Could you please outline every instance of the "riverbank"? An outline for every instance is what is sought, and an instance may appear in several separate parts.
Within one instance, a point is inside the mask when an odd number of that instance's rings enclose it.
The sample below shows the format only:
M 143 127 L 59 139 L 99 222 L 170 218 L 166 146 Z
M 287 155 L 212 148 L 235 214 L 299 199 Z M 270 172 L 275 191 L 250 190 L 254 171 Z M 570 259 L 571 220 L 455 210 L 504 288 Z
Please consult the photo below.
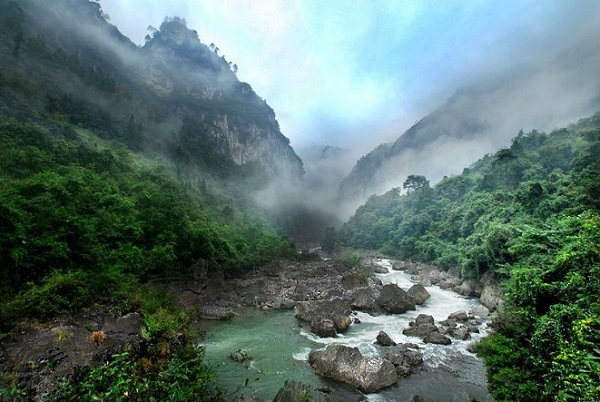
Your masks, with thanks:
M 197 310 L 207 331 L 207 358 L 221 376 L 221 384 L 228 376 L 222 371 L 224 362 L 234 371 L 241 364 L 229 361 L 228 355 L 235 350 L 247 348 L 244 340 L 235 345 L 225 340 L 225 336 L 245 332 L 261 325 L 254 312 L 280 312 L 272 326 L 289 330 L 276 347 L 271 330 L 265 329 L 256 333 L 257 342 L 280 351 L 271 353 L 278 359 L 289 362 L 286 367 L 298 367 L 301 379 L 313 386 L 330 389 L 343 400 L 365 398 L 350 386 L 316 376 L 307 362 L 309 352 L 337 342 L 356 347 L 368 358 L 382 354 L 373 344 L 378 331 L 384 330 L 399 343 L 422 343 L 418 337 L 406 338 L 402 333 L 433 301 L 409 309 L 406 314 L 390 314 L 380 296 L 386 286 L 396 284 L 405 289 L 420 281 L 437 299 L 436 292 L 440 291 L 456 295 L 457 300 L 469 302 L 455 308 L 445 298 L 442 303 L 453 311 L 435 312 L 436 329 L 456 345 L 463 345 L 459 353 L 450 347 L 424 343 L 416 353 L 445 356 L 437 360 L 430 357 L 412 375 L 400 379 L 398 384 L 377 394 L 369 394 L 369 400 L 386 395 L 384 400 L 404 400 L 408 384 L 421 392 L 431 386 L 464 390 L 460 395 L 470 395 L 478 400 L 488 400 L 481 361 L 465 352 L 468 339 L 458 339 L 448 330 L 468 324 L 464 322 L 446 324 L 448 314 L 456 310 L 470 311 L 477 303 L 475 299 L 463 297 L 442 288 L 439 284 L 452 283 L 459 289 L 463 285 L 450 275 L 436 271 L 432 267 L 409 263 L 383 262 L 368 256 L 362 264 L 350 268 L 334 260 L 303 262 L 278 261 L 238 278 L 228 278 L 196 268 L 190 280 L 170 285 L 170 289 L 184 309 Z M 121 316 L 106 312 L 94 314 L 64 317 L 49 324 L 28 326 L 6 338 L 0 350 L 0 369 L 5 371 L 19 367 L 19 373 L 28 377 L 37 394 L 46 395 L 65 377 L 84 367 L 97 366 L 125 348 L 136 348 L 143 343 L 143 322 L 137 314 Z M 242 378 L 232 378 L 227 385 L 244 386 L 248 375 L 268 373 L 270 369 L 262 368 L 257 360 L 251 358 L 242 366 Z M 322 322 L 332 321 L 333 337 L 321 337 L 313 325 L 318 316 Z M 447 364 L 450 360 L 476 368 L 477 375 L 462 376 L 464 370 Z M 275 368 L 279 375 L 271 387 L 280 388 L 285 380 L 296 375 Z M 93 332 L 106 337 L 97 342 L 92 339 Z M 409 272 L 400 279 L 396 270 L 402 268 Z M 260 394 L 261 400 L 271 400 L 273 391 L 269 394 Z M 298 351 L 291 347 L 303 345 Z M 225 330 L 218 336 L 220 326 Z M 255 368 L 255 373 L 244 366 Z

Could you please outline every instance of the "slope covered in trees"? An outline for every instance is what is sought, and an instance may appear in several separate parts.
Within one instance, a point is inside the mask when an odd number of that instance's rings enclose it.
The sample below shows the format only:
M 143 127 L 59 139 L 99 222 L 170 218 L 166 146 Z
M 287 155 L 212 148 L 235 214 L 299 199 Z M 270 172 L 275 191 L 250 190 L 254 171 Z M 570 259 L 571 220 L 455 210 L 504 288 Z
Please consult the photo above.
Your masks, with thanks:
M 600 400 L 600 304 L 596 296 L 600 293 L 600 174 L 600 112 L 591 117 L 549 134 L 533 131 L 529 133 L 520 132 L 509 147 L 481 159 L 458 176 L 446 178 L 432 188 L 423 176 L 409 176 L 404 183 L 405 194 L 395 189 L 381 196 L 372 196 L 343 227 L 339 234 L 341 241 L 349 246 L 379 250 L 394 256 L 430 262 L 446 268 L 460 266 L 463 277 L 476 279 L 490 271 L 502 279 L 506 292 L 505 304 L 496 321 L 496 332 L 482 343 L 480 351 L 486 362 L 491 389 L 496 399 L 505 401 Z

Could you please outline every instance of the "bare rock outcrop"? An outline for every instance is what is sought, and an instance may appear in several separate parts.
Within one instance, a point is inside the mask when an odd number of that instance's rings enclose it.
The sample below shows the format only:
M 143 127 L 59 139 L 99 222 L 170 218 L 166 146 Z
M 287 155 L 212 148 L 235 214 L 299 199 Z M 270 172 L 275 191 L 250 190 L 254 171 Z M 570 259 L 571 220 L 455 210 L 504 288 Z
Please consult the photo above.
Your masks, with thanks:
M 358 349 L 346 346 L 337 344 L 328 346 L 325 350 L 320 350 L 312 351 L 309 356 L 309 363 L 313 369 L 318 375 L 347 383 L 365 392 L 371 393 L 395 384 L 399 377 L 393 363 L 386 359 L 377 357 L 371 358 L 364 358 Z

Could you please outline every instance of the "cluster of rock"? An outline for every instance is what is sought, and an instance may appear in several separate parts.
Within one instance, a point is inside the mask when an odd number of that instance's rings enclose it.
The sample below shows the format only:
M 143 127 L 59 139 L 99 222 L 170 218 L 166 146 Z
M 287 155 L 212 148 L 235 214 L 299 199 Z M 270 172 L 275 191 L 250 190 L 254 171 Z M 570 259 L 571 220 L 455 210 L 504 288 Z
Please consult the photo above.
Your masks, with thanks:
M 440 326 L 437 326 L 433 317 L 429 315 L 421 314 L 417 316 L 415 320 L 410 322 L 408 327 L 403 330 L 403 334 L 407 336 L 414 336 L 422 339 L 424 343 L 429 343 L 447 345 L 452 344 L 452 339 L 465 340 L 469 339 L 472 333 L 479 333 L 479 328 L 482 322 L 477 320 L 473 315 L 469 316 L 465 311 L 459 311 L 449 315 L 447 319 L 439 322 Z M 478 309 L 477 312 L 485 313 L 483 309 Z

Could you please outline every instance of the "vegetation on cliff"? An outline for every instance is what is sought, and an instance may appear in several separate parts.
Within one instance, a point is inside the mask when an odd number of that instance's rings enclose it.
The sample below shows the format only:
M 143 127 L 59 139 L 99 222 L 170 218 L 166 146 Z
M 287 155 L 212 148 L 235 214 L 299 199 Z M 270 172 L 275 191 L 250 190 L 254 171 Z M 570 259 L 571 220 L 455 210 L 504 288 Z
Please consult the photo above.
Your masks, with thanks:
M 491 272 L 503 279 L 506 290 L 506 303 L 496 322 L 496 332 L 482 343 L 480 353 L 485 358 L 492 393 L 497 400 L 514 401 L 565 400 L 595 400 L 600 398 L 600 349 L 600 306 L 596 296 L 600 291 L 600 205 L 598 201 L 600 177 L 600 112 L 591 117 L 549 134 L 534 131 L 527 133 L 520 132 L 509 147 L 481 159 L 458 176 L 445 178 L 433 188 L 423 176 L 410 175 L 404 183 L 404 194 L 398 187 L 381 196 L 372 196 L 339 231 L 338 239 L 349 246 L 379 250 L 400 258 L 420 260 L 446 267 L 460 266 L 464 278 L 479 279 L 485 272 Z

